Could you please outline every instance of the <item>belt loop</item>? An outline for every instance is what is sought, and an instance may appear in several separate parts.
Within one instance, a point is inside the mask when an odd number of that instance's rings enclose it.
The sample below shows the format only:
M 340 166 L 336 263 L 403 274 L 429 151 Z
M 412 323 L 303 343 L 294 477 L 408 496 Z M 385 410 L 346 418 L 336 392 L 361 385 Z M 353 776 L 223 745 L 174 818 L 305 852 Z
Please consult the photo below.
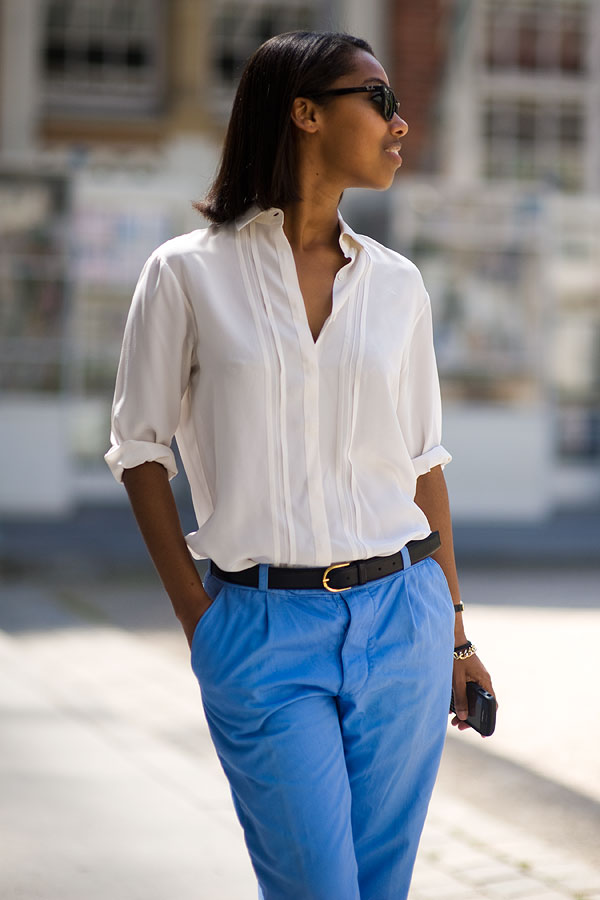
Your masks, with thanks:
M 267 591 L 269 586 L 268 583 L 269 564 L 259 564 L 258 569 L 258 589 L 261 591 Z
M 401 549 L 401 553 L 403 561 L 403 567 L 405 570 L 410 568 L 412 564 L 408 548 L 409 547 L 405 546 Z

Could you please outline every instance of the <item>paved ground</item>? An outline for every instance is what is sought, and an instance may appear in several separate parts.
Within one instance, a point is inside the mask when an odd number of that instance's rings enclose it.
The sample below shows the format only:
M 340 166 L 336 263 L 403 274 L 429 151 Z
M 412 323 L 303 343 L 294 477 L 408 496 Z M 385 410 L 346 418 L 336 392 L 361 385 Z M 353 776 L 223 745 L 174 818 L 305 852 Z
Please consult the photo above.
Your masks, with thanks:
M 204 725 L 197 686 L 189 671 L 187 649 L 157 585 L 149 575 L 127 582 L 98 575 L 93 583 L 55 576 L 52 582 L 10 578 L 4 586 L 0 618 L 0 828 L 0 896 L 5 900 L 172 900 L 244 900 L 256 897 L 255 883 L 225 781 Z M 544 581 L 538 574 L 491 571 L 467 571 L 463 577 L 470 627 L 493 674 L 502 703 L 497 734 L 486 741 L 473 734 L 450 734 L 415 873 L 411 900 L 463 898 L 591 899 L 600 899 L 600 766 L 597 750 L 600 733 L 596 699 L 600 610 L 589 605 L 590 591 L 597 590 L 600 572 L 555 572 Z M 582 600 L 582 608 L 559 609 L 551 605 L 562 596 Z M 563 666 L 562 648 L 577 647 L 577 668 Z M 522 701 L 522 681 L 542 700 L 527 708 Z M 550 609 L 539 604 L 547 597 Z
M 225 781 L 203 720 L 198 687 L 189 669 L 187 648 L 152 572 L 132 565 L 132 530 L 110 517 L 68 525 L 78 552 L 66 549 L 64 529 L 42 526 L 5 533 L 4 572 L 0 608 L 0 898 L 10 900 L 255 900 L 255 882 Z M 600 631 L 600 567 L 587 555 L 584 569 L 514 567 L 491 555 L 485 567 L 462 567 L 469 633 L 493 675 L 501 703 L 496 735 L 484 741 L 473 733 L 450 732 L 415 871 L 411 900 L 498 898 L 600 900 L 600 718 L 597 701 Z M 34 546 L 34 565 L 25 564 Z

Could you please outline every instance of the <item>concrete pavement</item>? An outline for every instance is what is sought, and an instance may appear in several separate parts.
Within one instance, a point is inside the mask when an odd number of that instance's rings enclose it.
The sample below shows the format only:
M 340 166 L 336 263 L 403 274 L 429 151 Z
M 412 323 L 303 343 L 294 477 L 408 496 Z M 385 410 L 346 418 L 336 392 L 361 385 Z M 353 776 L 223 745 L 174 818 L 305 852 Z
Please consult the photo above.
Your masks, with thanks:
M 97 576 L 93 581 L 55 573 L 54 581 L 19 578 L 3 585 L 0 621 L 0 896 L 5 900 L 172 900 L 244 900 L 257 897 L 255 882 L 224 778 L 204 724 L 198 686 L 189 670 L 187 649 L 160 588 L 149 574 L 126 581 Z M 462 574 L 469 630 L 492 674 L 501 702 L 497 734 L 485 741 L 472 733 L 450 733 L 416 868 L 410 900 L 501 898 L 600 900 L 600 718 L 597 713 L 599 610 L 591 601 L 600 582 L 599 571 L 534 573 L 479 569 Z M 535 702 L 523 703 L 523 685 Z

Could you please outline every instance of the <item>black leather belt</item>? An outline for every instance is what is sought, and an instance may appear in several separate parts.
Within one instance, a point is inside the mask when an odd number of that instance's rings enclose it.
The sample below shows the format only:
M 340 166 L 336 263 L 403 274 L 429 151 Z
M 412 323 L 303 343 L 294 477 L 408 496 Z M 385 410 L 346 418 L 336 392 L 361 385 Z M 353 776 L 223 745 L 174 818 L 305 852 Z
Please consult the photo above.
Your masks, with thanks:
M 340 592 L 376 579 L 382 578 L 404 568 L 402 553 L 400 551 L 392 555 L 334 564 L 324 568 L 293 568 L 268 566 L 268 587 L 272 589 L 324 589 L 331 592 Z M 259 579 L 259 565 L 236 572 L 223 571 L 211 560 L 211 573 L 224 581 L 251 587 L 258 587 Z M 437 551 L 442 544 L 437 530 L 424 539 L 410 541 L 406 545 L 412 564 L 419 562 Z

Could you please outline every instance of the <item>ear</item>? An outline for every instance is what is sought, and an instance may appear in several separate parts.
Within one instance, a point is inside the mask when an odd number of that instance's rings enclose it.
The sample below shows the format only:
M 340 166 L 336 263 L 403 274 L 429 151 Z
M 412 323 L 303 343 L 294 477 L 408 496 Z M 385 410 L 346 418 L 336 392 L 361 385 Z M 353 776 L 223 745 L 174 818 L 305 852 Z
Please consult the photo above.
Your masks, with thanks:
M 291 119 L 298 128 L 307 133 L 313 134 L 319 130 L 319 111 L 317 105 L 309 98 L 298 97 L 294 100 L 291 112 Z

